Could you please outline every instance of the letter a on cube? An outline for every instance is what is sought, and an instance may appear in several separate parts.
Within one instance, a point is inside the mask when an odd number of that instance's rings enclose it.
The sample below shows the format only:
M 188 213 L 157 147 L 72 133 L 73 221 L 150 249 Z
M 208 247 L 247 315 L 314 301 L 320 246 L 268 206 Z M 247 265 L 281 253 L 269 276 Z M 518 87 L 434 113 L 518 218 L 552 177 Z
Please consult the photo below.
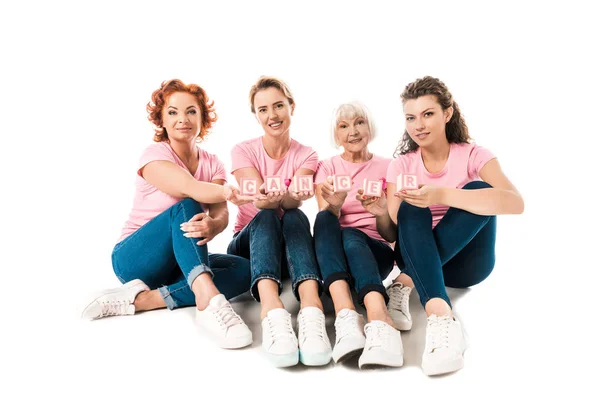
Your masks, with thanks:
M 258 182 L 256 178 L 241 178 L 240 181 L 240 193 L 243 195 L 249 196 L 253 196 L 258 194 L 258 186 L 257 182 Z
M 351 177 L 347 175 L 334 175 L 333 184 L 334 188 L 334 192 L 347 192 L 351 190 L 351 184 L 352 186 Z
M 381 180 L 370 180 L 366 178 L 365 178 L 363 182 L 363 191 L 365 196 L 378 197 L 382 196 L 381 195 L 382 189 L 383 184 Z
M 283 191 L 283 186 L 281 177 L 277 176 L 268 176 L 266 177 L 265 186 L 265 192 L 268 193 L 272 192 Z

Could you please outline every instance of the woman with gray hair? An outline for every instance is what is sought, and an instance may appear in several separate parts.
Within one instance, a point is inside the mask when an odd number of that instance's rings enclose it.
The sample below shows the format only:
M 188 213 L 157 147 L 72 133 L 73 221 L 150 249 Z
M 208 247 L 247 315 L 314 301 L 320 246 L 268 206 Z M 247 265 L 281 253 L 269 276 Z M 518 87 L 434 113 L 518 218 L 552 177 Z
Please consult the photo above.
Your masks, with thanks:
M 332 138 L 337 148 L 344 147 L 341 154 L 319 162 L 315 177 L 317 199 L 320 211 L 317 215 L 314 227 L 315 248 L 317 259 L 324 281 L 324 289 L 332 298 L 336 314 L 336 339 L 332 357 L 336 362 L 362 351 L 358 366 L 375 365 L 398 367 L 403 366 L 403 350 L 400 332 L 394 328 L 408 331 L 412 324 L 407 302 L 412 288 L 403 284 L 411 281 L 402 273 L 387 291 L 381 282 L 392 270 L 394 263 L 394 254 L 390 244 L 379 235 L 376 225 L 377 219 L 371 212 L 373 207 L 379 207 L 385 197 L 383 185 L 390 159 L 377 156 L 369 152 L 368 145 L 375 137 L 376 131 L 373 120 L 367 108 L 357 101 L 340 105 L 335 111 L 332 122 Z M 350 291 L 352 287 L 357 291 L 359 303 L 366 307 L 368 322 L 365 327 L 362 315 L 356 312 Z

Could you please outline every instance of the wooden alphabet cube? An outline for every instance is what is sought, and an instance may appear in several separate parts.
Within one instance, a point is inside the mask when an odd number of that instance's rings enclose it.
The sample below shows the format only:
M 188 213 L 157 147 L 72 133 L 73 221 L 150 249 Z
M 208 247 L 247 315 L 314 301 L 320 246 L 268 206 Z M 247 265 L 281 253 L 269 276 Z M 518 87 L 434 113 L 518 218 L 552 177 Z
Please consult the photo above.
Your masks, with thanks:
M 333 178 L 333 182 L 334 192 L 347 192 L 351 190 L 352 183 L 351 178 L 350 176 L 346 175 L 334 175 Z
M 380 180 L 371 180 L 367 178 L 366 177 L 363 181 L 363 187 L 364 195 L 366 196 L 377 197 L 381 197 L 383 185 L 383 182 Z
M 410 190 L 415 190 L 419 188 L 416 175 L 408 174 L 399 174 L 397 178 L 396 188 L 396 192 L 398 192 L 405 189 Z
M 289 190 L 296 192 L 304 192 L 302 191 L 312 192 L 314 191 L 313 182 L 313 175 L 300 175 L 298 176 L 294 176 L 290 185 Z
M 258 194 L 258 180 L 255 178 L 241 178 L 240 181 L 240 194 L 243 195 L 250 196 L 254 196 Z
M 267 193 L 280 191 L 284 191 L 283 181 L 282 181 L 281 177 L 277 176 L 267 176 L 265 180 L 265 192 Z

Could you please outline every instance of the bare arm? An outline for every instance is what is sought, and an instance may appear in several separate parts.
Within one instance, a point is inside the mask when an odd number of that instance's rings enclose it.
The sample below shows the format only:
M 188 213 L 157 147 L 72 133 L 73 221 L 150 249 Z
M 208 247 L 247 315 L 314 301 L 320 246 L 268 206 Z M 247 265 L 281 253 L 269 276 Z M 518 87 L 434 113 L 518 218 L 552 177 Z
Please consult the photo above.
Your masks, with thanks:
M 524 210 L 524 202 L 520 194 L 515 187 L 504 174 L 497 159 L 491 159 L 480 171 L 480 175 L 481 179 L 493 187 L 476 190 L 471 190 L 443 188 L 440 203 L 450 207 L 459 208 L 475 214 L 482 215 L 521 214 Z
M 320 211 L 328 211 L 334 215 L 339 218 L 341 215 L 341 209 L 347 195 L 347 192 L 335 193 L 333 190 L 333 186 L 330 182 L 331 178 L 328 177 L 326 182 L 316 185 L 316 195 L 318 206 Z
M 281 202 L 281 206 L 284 210 L 298 208 L 302 205 L 303 200 L 305 200 L 313 196 L 315 192 L 312 192 L 309 194 L 302 192 L 298 193 L 294 193 L 287 191 Z M 314 175 L 314 171 L 306 168 L 302 168 L 296 171 L 295 175 Z
M 150 162 L 140 169 L 141 176 L 149 183 L 165 193 L 177 198 L 192 198 L 199 202 L 208 204 L 219 203 L 225 201 L 226 197 L 224 186 L 213 183 L 197 181 L 187 170 L 170 161 L 158 160 Z
M 226 200 L 225 202 L 209 204 L 209 216 L 214 220 L 215 224 L 215 236 L 223 231 L 227 228 L 229 221 L 229 214 Z M 221 180 L 213 180 L 212 183 L 219 185 L 224 185 L 226 181 L 219 179 Z

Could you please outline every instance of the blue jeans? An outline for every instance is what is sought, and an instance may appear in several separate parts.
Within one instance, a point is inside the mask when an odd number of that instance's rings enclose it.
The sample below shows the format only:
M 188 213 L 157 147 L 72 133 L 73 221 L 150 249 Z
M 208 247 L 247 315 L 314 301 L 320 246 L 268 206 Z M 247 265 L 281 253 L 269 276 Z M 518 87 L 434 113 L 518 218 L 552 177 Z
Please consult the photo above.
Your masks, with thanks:
M 394 263 L 394 252 L 386 242 L 374 239 L 356 228 L 341 228 L 338 218 L 328 211 L 322 211 L 317 214 L 314 227 L 315 248 L 317 259 L 324 281 L 324 289 L 329 295 L 329 285 L 338 280 L 346 280 L 350 286 L 354 285 L 360 305 L 364 305 L 364 298 L 369 292 L 374 291 L 381 293 L 387 303 L 388 297 L 382 282 L 392 270 Z
M 315 257 L 312 236 L 310 232 L 310 224 L 305 214 L 300 209 L 292 209 L 286 210 L 281 221 L 273 209 L 263 209 L 240 231 L 234 237 L 227 249 L 228 254 L 234 254 L 250 260 L 251 272 L 251 294 L 256 300 L 260 301 L 257 284 L 260 279 L 270 279 L 278 283 L 280 294 L 282 289 L 282 268 L 289 272 L 292 284 L 292 291 L 299 301 L 298 285 L 306 280 L 314 280 L 318 282 L 320 296 L 322 288 L 317 262 Z
M 246 292 L 250 284 L 250 267 L 247 259 L 229 255 L 209 254 L 206 245 L 200 246 L 196 244 L 200 239 L 184 237 L 179 225 L 187 221 L 196 214 L 204 212 L 202 206 L 193 199 L 186 198 L 155 217 L 116 245 L 113 250 L 112 261 L 114 272 L 122 283 L 135 279 L 141 279 L 152 289 L 158 288 L 166 304 L 169 309 L 195 305 L 195 296 L 190 288 L 194 279 L 203 273 L 210 273 L 217 289 L 229 299 Z
M 396 245 L 396 259 L 398 267 L 412 278 L 423 306 L 432 298 L 442 298 L 451 306 L 445 287 L 465 288 L 480 283 L 492 272 L 495 261 L 496 216 L 485 216 L 473 214 L 467 211 L 451 207 L 432 231 L 432 215 L 429 208 L 421 208 L 402 202 L 398 211 L 398 239 Z M 485 182 L 475 181 L 467 184 L 462 188 L 473 190 L 492 187 Z

